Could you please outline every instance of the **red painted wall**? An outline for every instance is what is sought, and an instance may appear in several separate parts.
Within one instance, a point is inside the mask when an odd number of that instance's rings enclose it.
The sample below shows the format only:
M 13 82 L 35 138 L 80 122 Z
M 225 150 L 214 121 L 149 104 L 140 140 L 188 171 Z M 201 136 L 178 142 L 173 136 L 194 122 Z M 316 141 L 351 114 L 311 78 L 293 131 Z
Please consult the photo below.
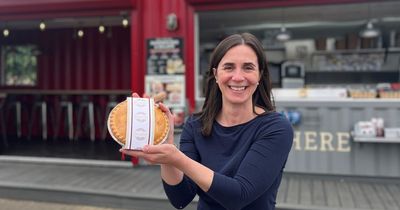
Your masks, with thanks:
M 129 11 L 135 8 L 136 0 L 2 0 L 0 3 L 0 20 L 4 21 L 13 20 L 23 20 L 41 18 L 68 17 L 97 16 L 104 15 L 102 16 L 111 15 L 119 15 L 119 11 L 125 10 Z
M 147 0 L 143 1 L 137 1 L 136 8 L 132 13 L 131 17 L 132 25 L 132 59 L 132 81 L 137 81 L 132 84 L 132 90 L 136 92 L 143 93 L 144 91 L 144 76 L 146 72 L 146 40 L 150 38 L 173 37 L 180 37 L 183 39 L 184 51 L 184 60 L 186 67 L 185 80 L 186 78 L 186 96 L 189 100 L 190 106 L 194 109 L 194 26 L 194 8 L 184 0 Z M 168 31 L 166 27 L 166 19 L 169 13 L 174 13 L 177 15 L 179 27 L 176 31 Z
M 100 34 L 96 28 L 84 28 L 85 35 L 82 39 L 74 35 L 74 29 L 53 29 L 42 32 L 35 30 L 30 30 L 12 31 L 11 36 L 7 38 L 1 37 L 0 42 L 0 46 L 4 44 L 33 43 L 38 45 L 41 52 L 38 58 L 38 89 L 130 89 L 131 81 L 130 56 L 130 32 L 129 28 L 117 27 L 112 27 L 110 37 L 106 33 Z

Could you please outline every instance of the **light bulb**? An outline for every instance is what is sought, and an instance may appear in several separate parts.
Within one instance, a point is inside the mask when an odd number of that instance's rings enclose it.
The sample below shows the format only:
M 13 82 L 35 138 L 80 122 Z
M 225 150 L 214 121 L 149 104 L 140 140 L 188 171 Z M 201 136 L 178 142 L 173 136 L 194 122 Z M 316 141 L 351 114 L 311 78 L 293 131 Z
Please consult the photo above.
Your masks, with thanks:
M 41 23 L 40 21 L 39 27 L 41 31 L 44 31 L 46 28 L 46 24 L 42 21 Z
M 8 29 L 4 29 L 3 32 L 4 37 L 8 37 L 10 33 Z
M 100 33 L 104 33 L 105 31 L 105 27 L 102 25 L 100 25 L 98 29 Z
M 126 18 L 125 17 L 122 21 L 122 25 L 125 27 L 127 27 L 129 23 L 128 19 Z
M 77 33 L 78 37 L 82 38 L 84 35 L 84 31 L 81 29 L 79 29 Z

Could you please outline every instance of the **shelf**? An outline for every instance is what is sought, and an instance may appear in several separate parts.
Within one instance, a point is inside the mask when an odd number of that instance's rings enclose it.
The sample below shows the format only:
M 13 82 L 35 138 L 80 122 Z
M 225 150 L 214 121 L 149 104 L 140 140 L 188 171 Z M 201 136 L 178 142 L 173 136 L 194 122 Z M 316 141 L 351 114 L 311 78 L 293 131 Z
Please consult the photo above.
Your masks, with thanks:
M 386 49 L 387 48 L 370 48 L 368 49 L 353 49 L 343 50 L 325 51 L 314 51 L 313 54 L 316 55 L 337 54 L 359 54 L 368 53 L 366 54 L 375 53 L 384 53 Z M 394 49 L 393 50 L 394 52 Z
M 327 71 L 311 70 L 305 71 L 306 75 L 308 73 L 352 73 L 356 74 L 373 73 L 399 73 L 399 71 L 397 70 L 382 70 L 370 71 L 372 70 L 364 71 L 354 71 L 356 70 L 349 71 L 341 70 L 343 71 L 337 70 Z
M 359 137 L 353 136 L 354 143 L 355 142 L 373 143 L 400 143 L 400 137 L 398 138 L 394 138 L 376 137 Z
M 399 81 L 400 72 L 386 72 L 388 71 L 382 72 L 377 71 L 375 72 L 341 72 L 327 71 L 325 72 L 306 72 L 305 77 L 305 83 L 309 85 L 312 84 L 333 84 L 339 82 L 345 84 L 355 84 L 378 83 L 383 83 L 381 82 L 390 83 L 394 83 Z
M 388 50 L 389 52 L 398 53 L 400 52 L 400 47 L 394 47 L 392 48 L 388 48 Z

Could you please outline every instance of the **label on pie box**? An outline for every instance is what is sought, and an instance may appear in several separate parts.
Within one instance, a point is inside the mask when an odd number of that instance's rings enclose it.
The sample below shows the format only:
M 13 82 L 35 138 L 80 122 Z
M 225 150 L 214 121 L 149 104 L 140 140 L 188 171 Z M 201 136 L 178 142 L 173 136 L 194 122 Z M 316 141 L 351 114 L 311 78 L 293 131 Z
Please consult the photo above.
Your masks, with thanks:
M 154 100 L 151 98 L 139 98 L 127 97 L 128 106 L 127 115 L 127 121 L 126 138 L 126 142 L 124 146 L 125 149 L 136 150 L 141 150 L 146 145 L 152 145 L 154 141 L 155 116 L 154 109 Z

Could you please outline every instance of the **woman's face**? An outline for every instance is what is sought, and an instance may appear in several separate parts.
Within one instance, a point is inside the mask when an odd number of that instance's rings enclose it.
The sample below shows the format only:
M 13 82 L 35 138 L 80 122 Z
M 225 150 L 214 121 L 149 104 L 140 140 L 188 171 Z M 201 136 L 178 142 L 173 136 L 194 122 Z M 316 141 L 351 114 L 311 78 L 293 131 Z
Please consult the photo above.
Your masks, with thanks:
M 223 104 L 225 105 L 230 104 L 234 105 L 243 104 L 252 105 L 252 96 L 256 89 L 260 78 L 260 74 L 257 56 L 256 55 L 252 48 L 246 45 L 239 45 L 228 50 L 218 65 L 217 69 L 214 69 L 214 74 L 216 78 L 217 83 L 221 91 L 222 95 Z

